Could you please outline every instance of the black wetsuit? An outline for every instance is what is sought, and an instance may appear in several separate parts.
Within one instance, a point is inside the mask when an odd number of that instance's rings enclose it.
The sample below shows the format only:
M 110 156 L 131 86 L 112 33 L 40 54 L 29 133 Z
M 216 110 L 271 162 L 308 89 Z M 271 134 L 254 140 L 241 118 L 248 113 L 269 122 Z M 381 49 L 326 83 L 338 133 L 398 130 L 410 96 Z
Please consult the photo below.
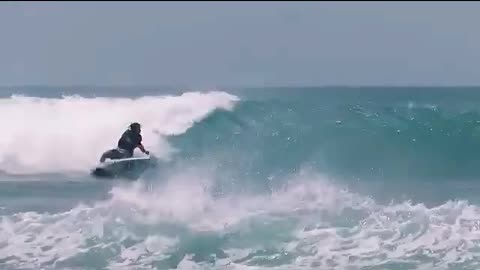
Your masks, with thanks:
M 118 148 L 109 150 L 107 152 L 103 153 L 100 159 L 100 162 L 104 162 L 107 158 L 110 159 L 116 159 L 129 158 L 133 156 L 133 153 L 136 147 L 140 145 L 142 141 L 142 137 L 139 133 L 135 133 L 135 132 L 129 129 L 123 133 L 121 137 L 118 142 Z
M 134 149 L 140 145 L 142 141 L 142 137 L 141 134 L 135 132 L 129 129 L 125 131 L 120 139 L 119 138 L 118 144 L 118 148 L 125 150 L 127 153 L 126 152 L 127 157 L 132 157 L 133 155 Z

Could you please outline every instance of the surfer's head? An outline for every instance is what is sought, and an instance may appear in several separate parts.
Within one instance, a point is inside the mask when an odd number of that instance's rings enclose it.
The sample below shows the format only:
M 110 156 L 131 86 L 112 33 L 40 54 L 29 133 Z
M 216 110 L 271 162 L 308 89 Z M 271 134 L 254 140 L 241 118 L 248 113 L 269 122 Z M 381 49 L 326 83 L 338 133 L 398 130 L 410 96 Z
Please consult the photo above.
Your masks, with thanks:
M 140 133 L 141 129 L 141 125 L 139 123 L 135 122 L 131 124 L 130 125 L 130 129 L 135 132 Z

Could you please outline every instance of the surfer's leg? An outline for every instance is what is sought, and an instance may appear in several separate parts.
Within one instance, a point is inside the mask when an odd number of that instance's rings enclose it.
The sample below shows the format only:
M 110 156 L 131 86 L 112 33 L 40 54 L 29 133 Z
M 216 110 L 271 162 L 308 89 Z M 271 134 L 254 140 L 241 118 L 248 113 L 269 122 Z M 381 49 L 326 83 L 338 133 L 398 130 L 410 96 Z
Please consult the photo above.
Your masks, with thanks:
M 111 154 L 110 154 L 112 150 L 109 150 L 104 153 L 102 155 L 100 159 L 100 162 L 104 162 L 107 158 L 111 158 L 110 157 Z
M 119 159 L 123 158 L 122 152 L 121 154 L 117 149 L 113 149 L 104 153 L 101 157 L 100 162 L 104 162 L 107 158 L 110 159 Z
M 129 154 L 131 153 L 127 150 L 119 148 L 116 149 L 116 150 L 119 156 L 117 157 L 120 159 L 125 158 L 129 158 L 133 156 L 133 154 Z
M 101 159 L 100 157 L 100 162 L 102 162 L 102 163 L 108 158 L 109 154 L 109 153 L 111 150 L 108 151 L 102 154 Z

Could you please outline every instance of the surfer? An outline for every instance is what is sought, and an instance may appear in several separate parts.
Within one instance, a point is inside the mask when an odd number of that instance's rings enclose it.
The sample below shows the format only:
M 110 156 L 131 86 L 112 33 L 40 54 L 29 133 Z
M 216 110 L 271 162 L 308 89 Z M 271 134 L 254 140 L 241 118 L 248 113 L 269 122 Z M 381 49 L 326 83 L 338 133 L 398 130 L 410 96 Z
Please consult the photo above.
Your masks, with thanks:
M 149 155 L 149 151 L 145 149 L 142 143 L 141 129 L 141 125 L 136 122 L 130 125 L 128 129 L 124 132 L 118 142 L 117 149 L 113 149 L 106 152 L 101 156 L 100 162 L 104 162 L 107 158 L 111 159 L 115 159 L 128 158 L 132 157 L 134 151 L 137 147 L 145 154 Z

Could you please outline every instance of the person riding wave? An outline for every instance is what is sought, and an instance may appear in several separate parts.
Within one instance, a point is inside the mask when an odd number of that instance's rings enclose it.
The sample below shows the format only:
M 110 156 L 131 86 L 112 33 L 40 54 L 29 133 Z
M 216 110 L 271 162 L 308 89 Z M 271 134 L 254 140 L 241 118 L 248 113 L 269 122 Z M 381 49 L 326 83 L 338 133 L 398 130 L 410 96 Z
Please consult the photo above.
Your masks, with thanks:
M 110 150 L 104 153 L 101 158 L 99 162 L 104 162 L 107 158 L 111 159 L 115 159 L 128 158 L 133 156 L 134 149 L 138 147 L 143 153 L 149 155 L 150 153 L 144 147 L 142 143 L 141 129 L 141 125 L 136 122 L 130 125 L 128 129 L 124 132 L 118 142 L 118 148 Z

